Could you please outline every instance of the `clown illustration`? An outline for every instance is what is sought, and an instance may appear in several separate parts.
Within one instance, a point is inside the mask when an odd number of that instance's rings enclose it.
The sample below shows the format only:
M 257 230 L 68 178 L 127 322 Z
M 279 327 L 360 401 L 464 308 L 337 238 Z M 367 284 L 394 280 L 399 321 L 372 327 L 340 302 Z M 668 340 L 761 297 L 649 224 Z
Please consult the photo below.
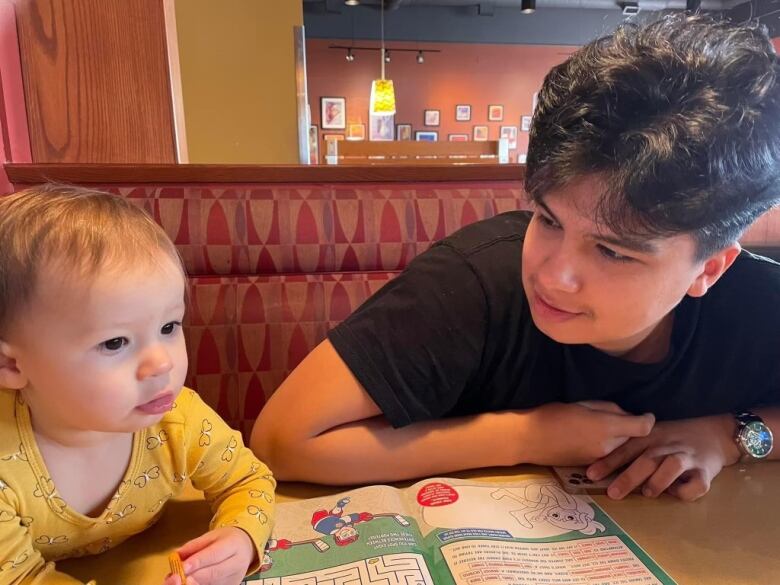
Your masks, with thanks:
M 289 539 L 280 539 L 270 538 L 267 543 L 264 552 L 262 564 L 259 570 L 261 572 L 269 570 L 273 565 L 273 560 L 269 553 L 278 550 L 288 550 L 296 543 L 292 543 Z
M 317 510 L 312 514 L 311 523 L 314 530 L 321 534 L 328 535 L 332 535 L 336 544 L 340 546 L 345 546 L 354 542 L 360 537 L 354 525 L 372 520 L 374 518 L 373 514 L 366 512 L 347 514 L 343 513 L 344 507 L 350 502 L 350 498 L 346 497 L 338 501 L 335 507 L 328 511 L 324 509 Z

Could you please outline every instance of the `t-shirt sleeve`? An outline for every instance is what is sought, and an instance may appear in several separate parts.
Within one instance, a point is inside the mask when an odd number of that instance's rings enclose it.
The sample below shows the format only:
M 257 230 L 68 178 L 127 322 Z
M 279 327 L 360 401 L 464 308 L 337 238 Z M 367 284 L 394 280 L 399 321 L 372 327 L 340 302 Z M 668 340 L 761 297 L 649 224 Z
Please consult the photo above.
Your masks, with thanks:
M 187 466 L 193 486 L 203 492 L 214 514 L 210 524 L 211 529 L 226 526 L 233 526 L 243 529 L 253 541 L 257 555 L 257 562 L 249 569 L 249 573 L 256 572 L 272 528 L 274 514 L 276 482 L 267 466 L 258 460 L 244 444 L 240 433 L 232 428 L 192 390 L 184 389 L 192 395 L 185 403 L 187 457 Z
M 403 272 L 373 295 L 348 318 L 329 333 L 329 339 L 340 356 L 392 425 L 398 428 L 414 422 L 444 417 L 453 409 L 480 365 L 488 319 L 488 305 L 480 279 L 466 258 L 456 249 L 445 244 L 435 246 L 415 258 Z

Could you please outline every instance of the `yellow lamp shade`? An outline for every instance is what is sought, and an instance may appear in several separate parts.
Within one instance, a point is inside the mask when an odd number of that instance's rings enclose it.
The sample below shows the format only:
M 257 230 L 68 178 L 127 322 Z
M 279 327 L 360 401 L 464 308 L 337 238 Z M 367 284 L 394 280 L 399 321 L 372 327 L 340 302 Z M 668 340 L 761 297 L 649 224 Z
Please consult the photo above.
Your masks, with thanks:
M 396 110 L 393 81 L 388 79 L 377 79 L 372 82 L 370 101 L 370 114 L 391 115 L 395 114 Z

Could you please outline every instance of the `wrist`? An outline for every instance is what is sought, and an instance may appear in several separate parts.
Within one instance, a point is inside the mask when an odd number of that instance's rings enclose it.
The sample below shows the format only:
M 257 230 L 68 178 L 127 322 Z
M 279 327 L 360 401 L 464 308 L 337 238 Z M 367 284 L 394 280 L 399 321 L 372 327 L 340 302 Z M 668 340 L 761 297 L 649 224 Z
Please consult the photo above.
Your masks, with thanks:
M 537 464 L 541 460 L 540 449 L 537 444 L 539 437 L 539 431 L 537 427 L 537 408 L 527 410 L 516 410 L 506 413 L 511 415 L 509 436 L 507 442 L 511 460 L 510 465 L 527 464 Z
M 254 541 L 248 532 L 242 528 L 237 526 L 229 526 L 230 530 L 236 531 L 237 535 L 240 534 L 240 536 L 237 536 L 243 545 L 248 554 L 247 568 L 249 568 L 259 560 L 259 552 L 256 548 Z
M 718 431 L 720 445 L 723 458 L 724 466 L 729 466 L 737 463 L 740 459 L 742 454 L 737 445 L 735 439 L 737 428 L 737 423 L 733 414 L 727 414 L 725 415 L 718 415 L 714 417 Z

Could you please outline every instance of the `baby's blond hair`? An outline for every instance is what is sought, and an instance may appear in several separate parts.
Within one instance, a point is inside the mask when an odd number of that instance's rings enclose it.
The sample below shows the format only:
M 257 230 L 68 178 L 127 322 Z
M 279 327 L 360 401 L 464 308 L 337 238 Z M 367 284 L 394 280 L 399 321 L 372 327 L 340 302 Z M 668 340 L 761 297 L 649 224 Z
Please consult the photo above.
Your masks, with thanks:
M 0 339 L 14 318 L 30 301 L 35 293 L 38 279 L 43 267 L 55 264 L 79 278 L 90 278 L 104 268 L 122 268 L 142 262 L 155 263 L 159 252 L 166 254 L 184 272 L 181 260 L 174 245 L 162 228 L 143 210 L 123 197 L 85 188 L 55 184 L 43 184 L 0 199 Z

